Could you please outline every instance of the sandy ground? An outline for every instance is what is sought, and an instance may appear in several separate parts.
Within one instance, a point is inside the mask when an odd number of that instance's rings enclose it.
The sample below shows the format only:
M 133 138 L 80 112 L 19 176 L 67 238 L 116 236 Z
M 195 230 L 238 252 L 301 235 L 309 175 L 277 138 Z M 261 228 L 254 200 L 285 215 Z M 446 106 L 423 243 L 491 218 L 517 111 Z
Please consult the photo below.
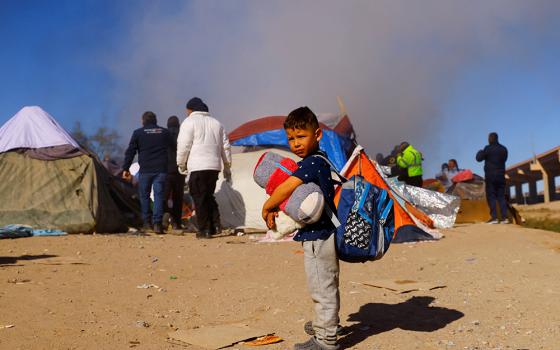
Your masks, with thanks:
M 220 237 L 209 240 L 197 240 L 190 234 L 185 236 L 81 235 L 59 237 L 0 240 L 0 349 L 201 349 L 195 346 L 185 346 L 168 343 L 167 334 L 173 330 L 242 322 L 256 328 L 269 329 L 284 339 L 283 343 L 264 346 L 263 349 L 291 349 L 293 344 L 308 339 L 301 327 L 312 315 L 312 306 L 306 291 L 300 244 L 294 242 L 266 244 L 253 242 L 247 237 Z M 392 245 L 389 252 L 381 261 L 363 264 L 341 264 L 341 321 L 348 333 L 340 339 L 344 349 L 560 349 L 560 234 L 505 225 L 479 225 L 461 226 L 445 232 L 446 238 L 434 243 Z M 401 294 L 360 284 L 378 279 L 407 280 L 443 283 L 445 288 Z M 152 283 L 160 288 L 141 289 L 136 286 Z M 243 345 L 235 345 L 233 349 L 249 349 Z

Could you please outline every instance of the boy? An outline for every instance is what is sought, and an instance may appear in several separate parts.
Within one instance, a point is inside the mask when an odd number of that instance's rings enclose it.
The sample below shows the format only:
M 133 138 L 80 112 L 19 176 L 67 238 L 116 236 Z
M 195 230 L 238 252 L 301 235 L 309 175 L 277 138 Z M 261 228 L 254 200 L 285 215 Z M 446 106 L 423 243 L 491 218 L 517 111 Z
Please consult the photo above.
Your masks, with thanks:
M 320 220 L 313 224 L 308 225 L 298 231 L 293 240 L 301 241 L 304 249 L 304 264 L 309 292 L 314 303 L 315 315 L 312 325 L 315 335 L 306 342 L 295 345 L 294 350 L 338 350 L 336 330 L 339 320 L 338 312 L 340 307 L 339 287 L 339 266 L 335 248 L 333 232 L 335 228 L 328 214 L 328 209 L 324 209 Z M 270 197 L 263 205 L 262 216 L 269 228 L 273 228 L 275 224 L 274 219 L 277 214 L 278 207 L 300 184 L 312 182 L 320 186 L 324 196 L 326 204 L 334 214 L 336 210 L 334 203 L 334 188 L 329 164 L 323 159 L 314 155 L 324 155 L 319 149 L 319 142 L 322 137 L 322 132 L 315 114 L 307 107 L 300 107 L 289 114 L 284 123 L 284 128 L 287 134 L 290 150 L 302 159 L 297 170 L 272 193 Z

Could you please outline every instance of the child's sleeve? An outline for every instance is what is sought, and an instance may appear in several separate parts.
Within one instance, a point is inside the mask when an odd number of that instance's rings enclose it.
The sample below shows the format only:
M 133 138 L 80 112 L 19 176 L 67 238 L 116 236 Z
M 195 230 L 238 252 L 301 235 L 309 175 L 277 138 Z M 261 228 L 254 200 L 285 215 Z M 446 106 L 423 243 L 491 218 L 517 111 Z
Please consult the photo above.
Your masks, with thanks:
M 296 177 L 303 181 L 303 183 L 307 183 L 311 182 L 316 181 L 319 168 L 319 164 L 318 160 L 308 157 L 300 162 L 297 169 L 293 172 L 292 176 Z

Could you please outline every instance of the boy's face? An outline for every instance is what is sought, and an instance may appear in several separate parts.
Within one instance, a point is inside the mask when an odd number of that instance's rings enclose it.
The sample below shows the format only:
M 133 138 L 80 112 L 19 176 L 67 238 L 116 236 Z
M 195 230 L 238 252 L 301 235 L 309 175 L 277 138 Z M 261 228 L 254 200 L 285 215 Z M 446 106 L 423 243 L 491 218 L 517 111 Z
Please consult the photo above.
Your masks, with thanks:
M 291 129 L 285 129 L 286 133 L 287 133 L 290 150 L 299 157 L 304 158 L 309 155 L 313 153 L 319 149 L 319 141 L 322 137 L 322 131 L 320 128 L 315 130 L 309 129 L 299 129 L 293 128 Z

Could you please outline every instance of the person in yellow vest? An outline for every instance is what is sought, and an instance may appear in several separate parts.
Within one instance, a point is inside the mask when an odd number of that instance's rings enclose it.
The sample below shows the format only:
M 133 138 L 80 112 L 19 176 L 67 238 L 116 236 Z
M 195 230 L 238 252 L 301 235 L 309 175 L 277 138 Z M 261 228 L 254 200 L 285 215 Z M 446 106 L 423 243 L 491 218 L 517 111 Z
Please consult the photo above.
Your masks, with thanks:
M 422 159 L 423 161 L 422 153 L 417 150 L 411 145 L 407 142 L 402 142 L 399 147 L 399 153 L 397 156 L 397 164 L 399 167 L 407 170 L 406 178 L 404 180 L 406 184 L 418 187 L 422 187 L 423 180 L 422 177 L 423 172 L 422 167 Z

